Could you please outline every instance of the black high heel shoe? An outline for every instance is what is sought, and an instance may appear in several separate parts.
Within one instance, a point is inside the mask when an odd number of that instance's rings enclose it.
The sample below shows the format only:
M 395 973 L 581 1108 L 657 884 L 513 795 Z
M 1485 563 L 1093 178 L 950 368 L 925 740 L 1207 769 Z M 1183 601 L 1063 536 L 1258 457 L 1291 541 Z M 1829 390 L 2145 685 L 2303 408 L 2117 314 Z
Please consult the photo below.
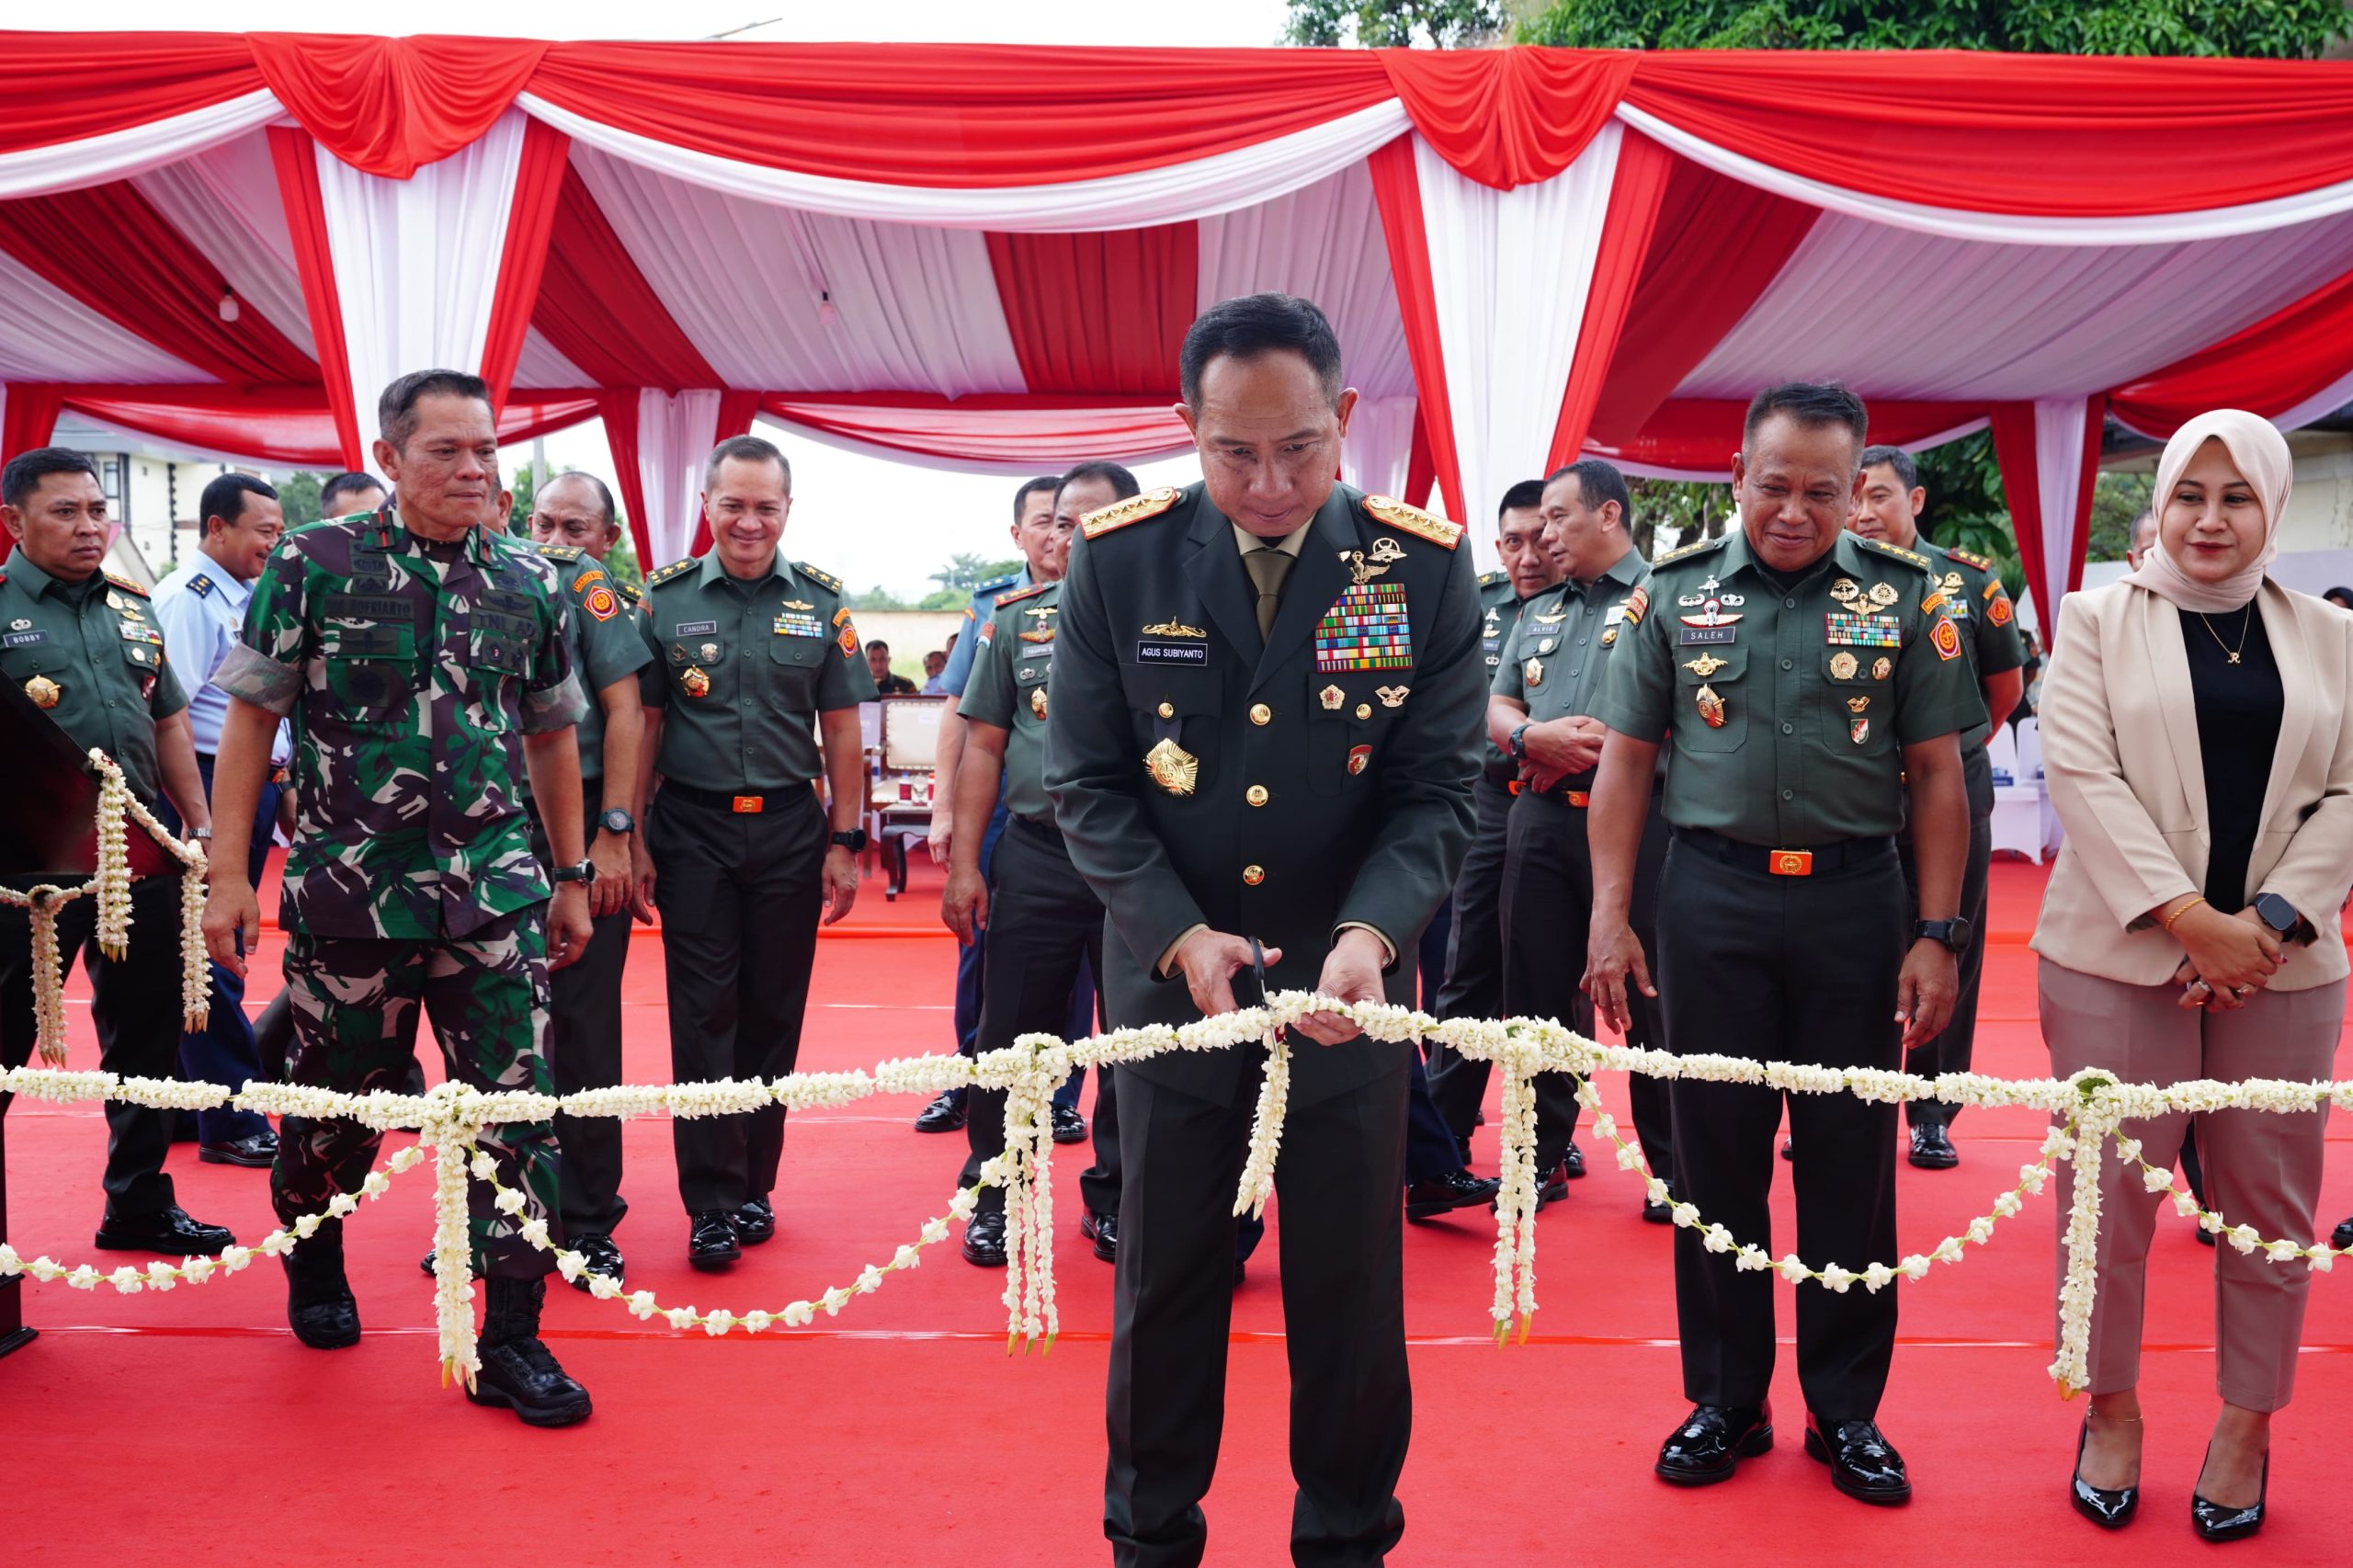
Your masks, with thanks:
M 2112 1490 L 2092 1487 L 2081 1478 L 2081 1462 L 2087 1439 L 2089 1413 L 2080 1429 L 2075 1471 L 2071 1478 L 2071 1503 L 2076 1512 L 2107 1530 L 2120 1529 L 2135 1517 L 2140 1498 L 2138 1484 Z
M 2210 1502 L 2193 1491 L 2191 1512 L 2193 1527 L 2201 1539 L 2211 1543 L 2243 1539 L 2257 1532 L 2263 1524 L 2268 1498 L 2268 1449 L 2264 1458 L 2257 1502 L 2246 1507 L 2228 1508 Z M 2208 1452 L 2211 1457 L 2211 1440 Z

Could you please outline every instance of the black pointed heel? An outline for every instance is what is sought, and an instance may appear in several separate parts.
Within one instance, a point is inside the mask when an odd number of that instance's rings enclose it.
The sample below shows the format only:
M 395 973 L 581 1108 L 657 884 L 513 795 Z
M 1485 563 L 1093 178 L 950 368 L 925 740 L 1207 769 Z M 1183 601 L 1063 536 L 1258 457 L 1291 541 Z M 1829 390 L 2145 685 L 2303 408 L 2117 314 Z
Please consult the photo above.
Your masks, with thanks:
M 2217 1543 L 2246 1538 L 2257 1532 L 2263 1524 L 2268 1499 L 2268 1454 L 2267 1449 L 2263 1463 L 2258 1499 L 2253 1506 L 2230 1509 L 2210 1502 L 2193 1491 L 2190 1517 L 2196 1532 L 2204 1540 Z
M 2071 1478 L 2071 1502 L 2076 1512 L 2107 1530 L 2120 1529 L 2135 1517 L 2140 1500 L 2140 1488 L 2136 1485 L 2115 1489 L 2094 1488 L 2081 1478 L 2081 1462 L 2087 1439 L 2089 1415 L 2080 1429 L 2075 1471 Z

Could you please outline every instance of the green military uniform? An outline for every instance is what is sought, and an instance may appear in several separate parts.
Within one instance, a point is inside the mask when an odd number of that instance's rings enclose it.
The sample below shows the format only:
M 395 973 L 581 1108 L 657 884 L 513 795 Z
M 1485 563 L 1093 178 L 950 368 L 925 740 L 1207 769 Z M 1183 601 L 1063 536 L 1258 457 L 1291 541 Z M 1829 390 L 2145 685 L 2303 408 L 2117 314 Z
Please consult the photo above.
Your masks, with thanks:
M 962 718 L 1006 731 L 1002 796 L 1010 818 L 994 857 L 977 1051 L 1008 1048 L 1021 1034 L 1065 1029 L 1079 976 L 1102 972 L 1104 906 L 1070 860 L 1045 790 L 1044 771 L 1051 683 L 1062 584 L 1055 582 L 1005 595 L 980 630 L 972 665 L 957 710 Z M 1090 1132 L 1097 1162 L 1080 1178 L 1085 1205 L 1091 1214 L 1117 1216 L 1120 1189 L 1116 1091 L 1109 1068 L 1100 1068 Z M 967 1156 L 959 1185 L 975 1182 L 982 1164 L 1005 1148 L 1002 1091 L 975 1090 L 967 1100 Z M 983 1211 L 1002 1209 L 1004 1190 L 991 1187 L 980 1194 Z
M 598 560 L 572 546 L 542 546 L 540 552 L 556 565 L 558 597 L 566 606 L 567 639 L 585 698 L 584 714 L 576 726 L 585 833 L 593 840 L 607 799 L 603 776 L 606 720 L 599 694 L 616 682 L 631 678 L 653 661 L 637 624 L 632 590 L 609 579 Z M 618 1085 L 621 1080 L 621 987 L 629 949 L 631 918 L 627 908 L 592 918 L 592 937 L 577 961 L 551 974 L 546 1055 L 558 1095 Z M 627 1210 L 619 1193 L 622 1160 L 621 1122 L 614 1118 L 575 1118 L 559 1112 L 554 1124 L 562 1152 L 561 1202 L 563 1233 L 576 1245 L 583 1236 L 611 1233 Z M 552 864 L 552 850 L 535 811 L 533 849 L 543 863 Z M 624 807 L 634 781 L 617 780 L 613 800 Z
M 551 1090 L 541 1036 L 547 996 L 544 869 L 531 850 L 521 737 L 572 726 L 581 705 L 553 565 L 527 545 L 478 528 L 447 543 L 411 534 L 390 502 L 379 513 L 304 529 L 284 540 L 256 583 L 242 637 L 213 677 L 231 696 L 292 720 L 298 823 L 285 871 L 280 923 L 290 934 L 285 966 L 297 1038 L 290 1079 L 345 1091 L 397 1090 L 412 1061 L 419 1006 L 431 1017 L 452 1078 L 481 1089 Z M 526 1194 L 522 1215 L 495 1210 L 487 1185 L 472 1188 L 474 1269 L 488 1278 L 536 1278 L 550 1266 L 517 1233 L 528 1218 L 555 1221 L 557 1147 L 549 1123 L 497 1123 L 483 1133 L 503 1183 Z M 323 1209 L 336 1192 L 354 1190 L 374 1161 L 381 1134 L 356 1122 L 286 1118 L 271 1191 L 281 1221 Z
M 1502 959 L 1498 909 L 1505 828 L 1517 767 L 1489 741 L 1483 742 L 1483 771 L 1474 785 L 1474 832 L 1452 892 L 1444 977 L 1430 1010 L 1440 1018 L 1497 1017 L 1502 1005 Z M 1481 653 L 1483 668 L 1490 678 L 1499 665 L 1524 604 L 1506 572 L 1495 569 L 1477 577 L 1482 619 Z M 1449 1047 L 1431 1046 L 1432 1072 L 1461 1059 Z M 1454 1132 L 1467 1138 L 1474 1104 Z M 1442 1101 L 1450 1126 L 1456 1119 Z
M 1961 631 L 1963 652 L 1981 695 L 1985 677 L 2020 668 L 2026 659 L 2011 601 L 1992 561 L 1920 540 L 1915 550 L 1928 560 L 1944 595 L 1944 612 Z M 1988 910 L 1994 788 L 1986 749 L 1990 727 L 1984 715 L 1961 735 L 1964 778 L 1970 810 L 1970 842 L 1959 911 L 1983 937 Z M 1971 1071 L 1985 945 L 1972 941 L 1959 957 L 1959 988 L 1951 1019 L 1938 1037 L 1907 1053 L 1906 1070 L 1930 1076 Z M 1931 1122 L 1949 1129 L 1960 1108 L 1930 1102 L 1908 1102 L 1905 1108 L 1906 1121 L 1915 1128 Z M 1898 838 L 1899 856 L 1915 916 L 1917 906 L 1916 869 L 1908 833 Z
M 0 565 L 0 676 L 43 710 L 79 751 L 100 749 L 120 767 L 139 801 L 153 808 L 161 796 L 155 725 L 187 709 L 187 697 L 166 663 L 164 639 L 148 619 L 147 591 L 130 580 L 97 572 L 76 584 L 51 576 L 19 549 Z M 173 1076 L 180 1030 L 178 877 L 158 874 L 133 882 L 131 929 L 125 957 L 109 960 L 95 945 L 96 900 L 80 898 L 62 907 L 56 918 L 58 947 L 66 965 L 82 952 L 90 971 L 102 1069 L 130 1075 Z M 108 1152 L 104 1178 L 108 1217 L 144 1217 L 173 1206 L 174 1184 L 163 1168 L 169 1141 L 167 1113 L 108 1100 Z M 0 1066 L 22 1066 L 37 1044 L 28 914 L 0 907 Z
M 830 837 L 815 783 L 822 772 L 815 718 L 877 697 L 837 578 L 779 555 L 756 580 L 730 576 L 715 551 L 663 568 L 648 576 L 639 627 L 654 660 L 641 674 L 641 694 L 647 707 L 664 712 L 655 767 L 660 778 L 645 828 L 663 920 L 674 1077 L 680 1082 L 781 1075 L 794 1067 L 823 900 L 822 869 Z M 676 1119 L 673 1126 L 681 1195 L 689 1214 L 734 1213 L 774 1190 L 785 1112 L 773 1107 L 744 1116 Z
M 1896 981 L 1911 937 L 1893 840 L 1904 814 L 1903 747 L 1959 733 L 1983 713 L 1955 627 L 1943 614 L 1924 557 L 1843 534 L 1821 560 L 1788 578 L 1764 569 L 1741 532 L 1656 562 L 1645 616 L 1621 638 L 1597 709 L 1611 730 L 1675 748 L 1660 807 L 1675 835 L 1661 881 L 1654 967 L 1668 1037 L 1679 1052 L 1721 1051 L 1761 1060 L 1894 1068 L 1902 1060 Z M 1796 1148 L 1797 1252 L 1856 1269 L 1894 1256 L 1893 1108 L 1842 1095 L 1788 1096 Z M 1768 1087 L 1677 1082 L 1671 1088 L 1679 1193 L 1744 1243 L 1774 1250 L 1767 1199 L 1782 1096 Z M 1678 1318 L 1687 1396 L 1696 1403 L 1742 1409 L 1764 1403 L 1775 1354 L 1772 1280 L 1706 1250 L 1697 1231 L 1676 1233 Z M 1872 1418 L 1884 1386 L 1895 1333 L 1895 1293 L 1807 1289 L 1797 1294 L 1797 1357 L 1808 1407 L 1827 1423 Z

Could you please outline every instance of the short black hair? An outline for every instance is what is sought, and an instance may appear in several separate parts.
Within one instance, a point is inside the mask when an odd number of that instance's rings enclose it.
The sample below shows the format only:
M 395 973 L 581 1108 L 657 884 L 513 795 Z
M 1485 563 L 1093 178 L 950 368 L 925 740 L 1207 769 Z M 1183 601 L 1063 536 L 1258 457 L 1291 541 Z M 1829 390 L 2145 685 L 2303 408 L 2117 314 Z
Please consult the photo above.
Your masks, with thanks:
M 365 472 L 352 471 L 336 475 L 322 487 L 319 499 L 319 509 L 321 517 L 333 517 L 340 515 L 337 508 L 344 498 L 371 489 L 389 495 L 390 487 L 375 476 Z
M 1613 465 L 1599 458 L 1586 457 L 1566 465 L 1548 475 L 1544 483 L 1548 486 L 1564 477 L 1573 476 L 1577 480 L 1580 503 L 1591 509 L 1597 509 L 1606 503 L 1613 501 L 1620 506 L 1621 523 L 1631 526 L 1632 516 L 1631 493 L 1621 472 Z
M 217 476 L 205 486 L 199 500 L 199 535 L 209 533 L 210 521 L 216 517 L 233 526 L 241 518 L 248 494 L 274 500 L 278 498 L 275 488 L 255 476 L 240 472 L 229 472 Z
M 1341 352 L 1337 336 L 1320 307 L 1302 298 L 1275 291 L 1225 299 L 1204 311 L 1188 328 L 1180 353 L 1180 388 L 1187 405 L 1199 409 L 1200 378 L 1211 360 L 1223 356 L 1250 360 L 1270 352 L 1287 350 L 1302 355 L 1314 372 L 1327 402 L 1336 404 L 1344 389 Z
M 616 508 L 614 499 L 608 486 L 593 473 L 583 470 L 568 470 L 550 477 L 545 485 L 535 492 L 534 509 L 539 496 L 561 483 L 576 481 L 589 486 L 597 499 L 602 520 L 608 528 L 616 523 Z
M 1914 457 L 1900 448 L 1882 443 L 1865 447 L 1859 459 L 1859 468 L 1865 471 L 1881 465 L 1889 467 L 1907 492 L 1919 486 L 1918 468 Z
M 93 460 L 82 452 L 61 447 L 42 447 L 24 452 L 7 460 L 4 469 L 0 469 L 0 502 L 20 508 L 28 502 L 45 478 L 54 474 L 83 472 L 96 481 L 100 479 Z
M 745 435 L 725 438 L 714 448 L 706 465 L 704 487 L 707 491 L 715 483 L 721 467 L 728 460 L 775 464 L 782 473 L 785 494 L 790 497 L 792 482 L 790 462 L 778 446 L 763 437 Z
M 1104 481 L 1112 487 L 1115 501 L 1129 499 L 1140 494 L 1141 486 L 1131 472 L 1118 462 L 1098 460 L 1081 463 L 1062 476 L 1054 494 L 1054 506 L 1059 508 L 1063 492 L 1074 483 L 1092 479 Z
M 1770 386 L 1759 392 L 1751 402 L 1744 423 L 1743 442 L 1745 449 L 1765 420 L 1777 415 L 1786 416 L 1809 428 L 1843 425 L 1851 434 L 1859 452 L 1868 441 L 1868 413 L 1862 399 L 1842 384 L 1793 381 Z
M 878 649 L 887 652 L 889 651 L 889 644 L 883 640 L 878 638 L 870 641 L 866 645 L 866 651 L 870 653 Z
M 1498 506 L 1497 514 L 1499 523 L 1504 513 L 1516 509 L 1536 509 L 1540 507 L 1545 482 L 1540 480 L 1524 480 L 1516 483 L 1506 489 Z
M 1017 490 L 1013 499 L 1013 518 L 1017 527 L 1021 522 L 1028 499 L 1032 494 L 1045 493 L 1051 498 L 1057 494 L 1063 481 L 1061 476 L 1045 475 L 1029 479 Z
M 390 382 L 378 400 L 379 437 L 399 450 L 416 429 L 416 403 L 426 396 L 441 395 L 475 400 L 490 407 L 492 401 L 489 387 L 481 377 L 453 369 L 438 369 L 411 372 Z
M 2333 603 L 2341 608 L 2353 609 L 2353 587 L 2336 585 L 2326 589 L 2322 597 L 2325 600 Z

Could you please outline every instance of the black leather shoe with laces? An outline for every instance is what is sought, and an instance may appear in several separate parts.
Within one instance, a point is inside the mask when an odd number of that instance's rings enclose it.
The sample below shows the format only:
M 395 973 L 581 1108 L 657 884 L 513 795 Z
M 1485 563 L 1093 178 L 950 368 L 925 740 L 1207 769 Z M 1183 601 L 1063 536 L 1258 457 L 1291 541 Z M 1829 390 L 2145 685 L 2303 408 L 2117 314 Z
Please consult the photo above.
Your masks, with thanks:
M 1702 1404 L 1694 1407 L 1684 1422 L 1662 1445 L 1654 1472 L 1671 1483 L 1690 1486 L 1711 1484 L 1732 1478 L 1740 1459 L 1759 1456 L 1771 1449 L 1774 1437 L 1768 1403 L 1756 1407 L 1730 1408 Z
M 1051 1108 L 1051 1136 L 1053 1142 L 1060 1145 L 1070 1145 L 1085 1142 L 1088 1135 L 1087 1122 L 1074 1108 L 1057 1104 Z
M 182 1208 L 175 1205 L 151 1213 L 131 1216 L 107 1215 L 96 1234 L 95 1244 L 100 1250 L 124 1250 L 154 1253 L 169 1256 L 213 1256 L 235 1243 L 235 1235 L 226 1228 L 193 1220 Z
M 965 1260 L 976 1267 L 995 1268 L 1006 1267 L 1007 1260 L 1006 1215 L 1000 1209 L 977 1213 L 967 1226 L 961 1250 Z
M 274 1164 L 278 1151 L 278 1139 L 275 1132 L 266 1131 L 246 1137 L 199 1145 L 199 1157 L 200 1163 L 267 1169 Z
M 761 1244 L 772 1239 L 776 1233 L 776 1223 L 771 1199 L 765 1198 L 755 1198 L 745 1201 L 733 1217 L 733 1223 L 739 1242 L 745 1246 Z
M 1408 1221 L 1419 1221 L 1461 1209 L 1492 1204 L 1500 1190 L 1500 1180 L 1476 1177 L 1466 1170 L 1457 1170 L 1416 1182 L 1406 1187 L 1404 1212 Z
M 487 1308 L 478 1352 L 482 1364 L 467 1397 L 477 1404 L 512 1410 L 524 1424 L 544 1427 L 565 1426 L 586 1419 L 593 1410 L 588 1392 L 564 1371 L 538 1335 L 545 1279 L 492 1278 L 486 1282 Z
M 1585 1158 L 1581 1150 L 1573 1139 L 1567 1143 L 1563 1161 L 1563 1167 L 1566 1179 L 1582 1179 L 1586 1174 Z
M 963 1130 L 966 1119 L 964 1095 L 956 1089 L 942 1090 L 918 1115 L 914 1123 L 915 1131 L 926 1133 L 946 1133 Z
M 289 1282 L 288 1312 L 290 1325 L 301 1344 L 314 1349 L 336 1349 L 358 1344 L 362 1329 L 345 1271 L 341 1220 L 324 1220 L 313 1236 L 301 1242 L 280 1259 Z
M 591 1289 L 589 1275 L 593 1273 L 608 1277 L 618 1284 L 624 1279 L 625 1260 L 609 1233 L 590 1232 L 580 1235 L 572 1249 L 583 1256 L 586 1266 L 585 1271 L 570 1281 L 575 1289 L 586 1293 Z
M 722 1271 L 733 1266 L 741 1256 L 738 1234 L 728 1210 L 713 1209 L 691 1214 L 688 1257 L 690 1267 L 708 1272 Z
M 1871 1505 L 1891 1506 L 1908 1502 L 1912 1491 L 1902 1458 L 1869 1419 L 1827 1422 L 1809 1412 L 1804 1441 L 1806 1454 L 1831 1468 L 1834 1486 L 1843 1494 Z
M 1950 1169 L 1959 1164 L 1958 1154 L 1944 1127 L 1938 1122 L 1924 1122 L 1911 1129 L 1908 1162 L 1915 1167 L 1926 1169 Z
M 1116 1262 L 1118 1242 L 1117 1215 L 1086 1210 L 1083 1216 L 1080 1227 L 1082 1235 L 1092 1242 L 1095 1256 L 1105 1262 Z

